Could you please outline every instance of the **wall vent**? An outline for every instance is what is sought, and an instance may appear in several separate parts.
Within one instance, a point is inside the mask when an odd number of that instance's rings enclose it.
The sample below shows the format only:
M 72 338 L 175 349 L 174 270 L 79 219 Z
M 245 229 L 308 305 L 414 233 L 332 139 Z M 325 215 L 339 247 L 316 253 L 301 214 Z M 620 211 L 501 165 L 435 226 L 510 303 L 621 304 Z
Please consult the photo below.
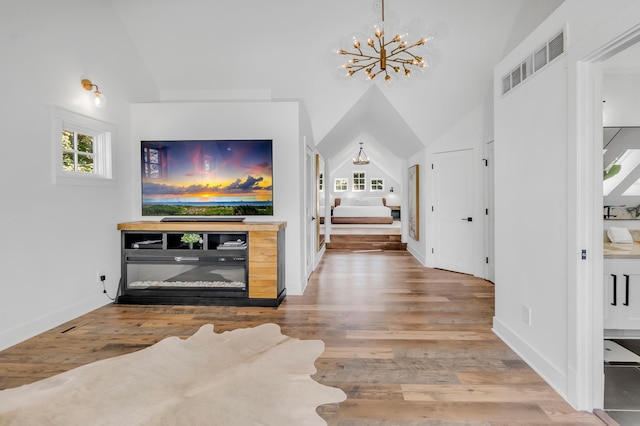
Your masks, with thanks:
M 564 52 L 564 34 L 565 33 L 561 32 L 548 42 L 548 58 L 549 62 L 553 60 L 559 56 Z
M 546 44 L 534 52 L 534 72 L 538 71 L 548 63 L 547 58 L 547 46 Z
M 537 72 L 564 53 L 565 49 L 565 43 L 564 30 L 562 30 L 533 52 L 518 65 L 513 68 L 511 72 L 502 78 L 502 94 L 504 95 Z

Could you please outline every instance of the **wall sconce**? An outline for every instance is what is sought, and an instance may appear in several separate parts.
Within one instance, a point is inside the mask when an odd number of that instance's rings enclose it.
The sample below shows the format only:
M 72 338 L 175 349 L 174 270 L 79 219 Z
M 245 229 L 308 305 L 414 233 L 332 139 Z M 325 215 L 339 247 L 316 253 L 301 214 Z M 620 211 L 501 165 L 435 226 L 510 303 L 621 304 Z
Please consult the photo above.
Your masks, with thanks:
M 392 187 L 391 186 L 389 192 L 392 193 L 394 192 L 394 188 Z
M 98 86 L 94 84 L 88 79 L 83 79 L 81 82 L 83 89 L 87 91 L 93 91 L 95 97 L 93 100 L 96 107 L 100 108 L 105 106 L 107 101 L 106 97 L 100 92 Z

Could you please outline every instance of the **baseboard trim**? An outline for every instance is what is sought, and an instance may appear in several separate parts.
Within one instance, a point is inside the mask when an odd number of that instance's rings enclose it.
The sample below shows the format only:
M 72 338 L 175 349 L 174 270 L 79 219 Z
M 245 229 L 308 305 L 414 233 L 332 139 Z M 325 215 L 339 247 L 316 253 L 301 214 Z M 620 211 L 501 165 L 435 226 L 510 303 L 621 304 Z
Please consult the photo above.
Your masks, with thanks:
M 112 303 L 103 294 L 99 294 L 88 299 L 57 311 L 50 314 L 44 315 L 31 321 L 0 333 L 0 350 L 4 350 L 8 348 L 44 332 L 105 305 Z
M 494 316 L 492 331 L 519 356 L 538 374 L 564 399 L 568 402 L 566 385 L 567 381 L 567 375 L 561 371 L 547 359 L 497 318 Z
M 406 250 L 424 266 L 426 265 L 426 260 L 422 254 L 414 250 L 412 246 L 409 244 L 407 244 Z

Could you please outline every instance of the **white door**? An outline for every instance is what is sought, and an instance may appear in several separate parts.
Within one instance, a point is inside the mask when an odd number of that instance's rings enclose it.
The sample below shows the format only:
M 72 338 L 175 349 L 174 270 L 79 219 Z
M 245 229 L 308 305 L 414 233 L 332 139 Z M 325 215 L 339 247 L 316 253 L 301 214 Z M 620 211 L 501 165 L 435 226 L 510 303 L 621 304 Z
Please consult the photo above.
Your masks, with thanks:
M 473 170 L 473 149 L 435 154 L 433 163 L 434 203 L 432 207 L 434 215 L 434 244 L 433 251 L 435 258 L 435 267 L 465 273 L 473 273 L 473 254 L 475 245 L 474 224 L 478 221 L 473 216 L 473 205 L 474 195 L 472 174 Z
M 494 208 L 495 204 L 494 197 L 494 170 L 494 142 L 490 142 L 487 146 L 487 153 L 485 166 L 486 178 L 486 209 L 485 213 L 486 245 L 485 268 L 485 278 L 491 282 L 495 282 L 495 212 Z
M 307 147 L 306 151 L 305 172 L 305 211 L 306 259 L 306 276 L 309 277 L 313 271 L 313 267 L 315 252 L 315 204 L 315 187 L 316 183 L 315 174 L 315 156 L 312 150 Z

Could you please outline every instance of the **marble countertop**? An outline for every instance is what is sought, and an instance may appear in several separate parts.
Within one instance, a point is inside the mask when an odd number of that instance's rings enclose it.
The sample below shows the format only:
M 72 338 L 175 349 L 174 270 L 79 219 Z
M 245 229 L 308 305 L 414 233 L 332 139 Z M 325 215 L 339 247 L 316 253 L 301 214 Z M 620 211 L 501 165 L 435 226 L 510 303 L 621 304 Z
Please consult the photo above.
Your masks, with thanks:
M 619 259 L 636 258 L 640 259 L 640 242 L 637 241 L 632 244 L 616 244 L 609 242 L 604 242 L 604 258 L 617 258 Z

